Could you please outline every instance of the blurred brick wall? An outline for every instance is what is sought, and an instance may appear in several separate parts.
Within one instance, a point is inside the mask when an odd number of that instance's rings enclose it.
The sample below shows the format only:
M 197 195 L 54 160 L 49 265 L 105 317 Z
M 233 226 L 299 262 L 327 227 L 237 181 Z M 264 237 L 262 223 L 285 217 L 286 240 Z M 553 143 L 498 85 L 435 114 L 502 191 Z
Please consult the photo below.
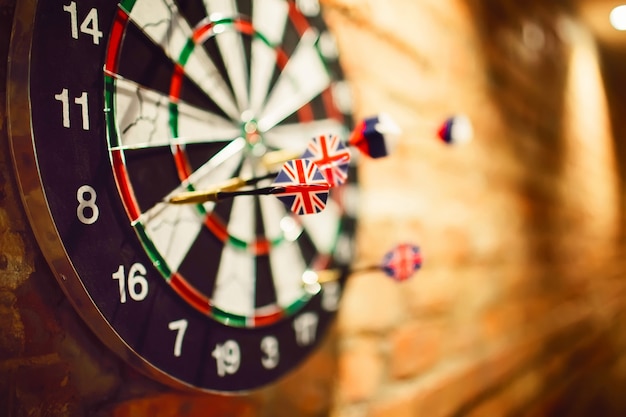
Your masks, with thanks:
M 396 154 L 384 161 L 363 160 L 361 175 L 364 202 L 359 232 L 359 262 L 375 262 L 396 242 L 408 240 L 421 244 L 425 263 L 415 280 L 397 285 L 376 272 L 354 277 L 349 285 L 339 318 L 339 376 L 333 417 L 568 415 L 625 415 L 626 405 L 620 394 L 626 386 L 623 327 L 624 293 L 620 159 L 615 150 L 612 124 L 624 127 L 622 120 L 612 120 L 601 71 L 603 64 L 590 33 L 575 20 L 574 9 L 538 2 L 435 0 L 356 1 L 327 0 L 330 21 L 338 34 L 344 66 L 354 84 L 358 114 L 363 116 L 382 111 L 390 113 L 404 129 Z M 465 147 L 450 148 L 436 141 L 435 128 L 446 116 L 465 111 L 475 123 L 476 140 Z
M 248 395 L 229 397 L 175 392 L 154 383 L 128 368 L 105 349 L 73 312 L 37 251 L 17 196 L 7 145 L 3 99 L 0 108 L 0 416 L 221 416 L 263 417 L 302 416 L 363 417 L 450 416 L 550 416 L 626 415 L 626 356 L 623 243 L 624 152 L 618 138 L 625 123 L 611 110 L 623 106 L 598 75 L 607 59 L 598 59 L 593 41 L 568 10 L 536 2 L 456 0 L 324 0 L 329 24 L 336 33 L 346 73 L 352 83 L 358 117 L 385 111 L 404 129 L 395 155 L 383 161 L 361 160 L 362 200 L 356 264 L 366 265 L 378 261 L 389 247 L 404 240 L 421 245 L 425 264 L 415 279 L 398 285 L 377 273 L 355 274 L 350 280 L 335 329 L 318 353 L 295 373 L 274 386 Z M 475 141 L 464 147 L 449 148 L 436 140 L 436 130 L 444 118 L 455 112 L 467 113 L 475 124 Z M 4 60 L 14 0 L 0 0 L 0 61 Z

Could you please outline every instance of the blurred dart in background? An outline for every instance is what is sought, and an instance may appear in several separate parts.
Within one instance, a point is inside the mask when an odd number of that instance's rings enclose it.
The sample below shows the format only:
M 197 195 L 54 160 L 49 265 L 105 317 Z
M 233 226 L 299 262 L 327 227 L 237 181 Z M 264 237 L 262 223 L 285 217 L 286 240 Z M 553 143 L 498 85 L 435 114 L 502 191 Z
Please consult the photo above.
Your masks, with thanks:
M 390 278 L 397 282 L 402 282 L 409 279 L 421 268 L 423 260 L 420 248 L 416 245 L 408 243 L 403 243 L 397 245 L 386 253 L 379 264 L 352 268 L 349 273 L 353 275 L 366 272 L 377 271 L 382 271 Z M 327 269 L 329 270 L 309 271 L 304 275 L 303 280 L 304 285 L 309 287 L 336 281 L 341 277 L 341 271 L 334 269 Z
M 357 148 L 361 153 L 373 158 L 380 158 L 388 156 L 395 150 L 397 139 L 401 133 L 401 130 L 395 122 L 386 114 L 381 114 L 366 118 L 359 122 L 353 130 L 348 140 L 349 145 Z
M 467 116 L 460 114 L 446 119 L 437 132 L 439 138 L 448 145 L 462 145 L 468 143 L 473 139 L 474 133 L 473 127 L 471 122 Z

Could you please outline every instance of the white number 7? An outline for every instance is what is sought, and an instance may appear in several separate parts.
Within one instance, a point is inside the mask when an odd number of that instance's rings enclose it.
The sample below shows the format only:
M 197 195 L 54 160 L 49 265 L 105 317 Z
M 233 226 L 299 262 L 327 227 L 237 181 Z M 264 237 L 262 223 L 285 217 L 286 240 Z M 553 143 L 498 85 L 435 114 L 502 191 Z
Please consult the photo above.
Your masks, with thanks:
M 174 357 L 180 357 L 182 352 L 182 344 L 185 332 L 187 328 L 188 322 L 186 319 L 179 319 L 181 320 L 174 321 L 169 323 L 168 328 L 173 331 L 177 331 L 174 347 Z

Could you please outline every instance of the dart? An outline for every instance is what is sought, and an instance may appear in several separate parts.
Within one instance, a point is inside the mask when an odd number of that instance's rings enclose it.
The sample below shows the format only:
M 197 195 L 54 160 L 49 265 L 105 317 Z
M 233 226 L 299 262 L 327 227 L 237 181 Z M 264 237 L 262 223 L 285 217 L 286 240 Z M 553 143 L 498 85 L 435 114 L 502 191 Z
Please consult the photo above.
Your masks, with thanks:
M 398 245 L 386 254 L 383 259 L 380 268 L 391 278 L 400 282 L 409 279 L 422 265 L 422 259 L 421 252 L 418 246 L 407 243 Z
M 392 279 L 398 282 L 406 281 L 414 275 L 416 271 L 420 269 L 422 265 L 422 255 L 419 247 L 413 244 L 404 243 L 396 246 L 386 253 L 379 264 L 356 268 L 350 271 L 351 274 L 355 274 L 370 271 L 380 270 Z M 338 280 L 341 274 L 339 270 L 331 269 L 332 270 L 310 271 L 303 277 L 304 284 L 308 286 L 313 286 Z
M 347 181 L 349 163 L 351 158 L 351 155 L 348 149 L 338 136 L 333 134 L 329 135 L 321 135 L 313 138 L 309 143 L 304 153 L 299 157 L 292 152 L 284 150 L 275 151 L 266 154 L 263 158 L 263 164 L 269 168 L 276 165 L 285 163 L 286 161 L 298 159 L 308 159 L 315 163 L 322 173 L 331 187 L 339 186 Z M 246 179 L 239 177 L 231 178 L 207 190 L 204 190 L 197 194 L 210 193 L 214 193 L 220 191 L 234 191 L 247 186 L 254 185 L 263 180 L 271 179 L 277 176 L 277 172 L 275 171 L 261 176 Z
M 265 179 L 270 179 L 276 176 L 276 173 L 271 173 L 266 175 L 248 179 L 244 179 L 240 177 L 235 177 L 227 180 L 220 184 L 207 189 L 183 192 L 175 195 L 169 198 L 168 201 L 171 204 L 201 204 L 205 202 L 211 201 L 215 202 L 227 198 L 224 193 L 227 192 L 235 191 L 246 186 L 253 185 Z
M 437 132 L 440 139 L 447 144 L 452 145 L 456 145 L 465 144 L 471 141 L 474 133 L 472 124 L 468 117 L 464 115 L 455 115 L 446 119 Z
M 394 150 L 397 137 L 401 132 L 400 128 L 396 124 L 387 114 L 381 114 L 380 115 L 369 117 L 361 121 L 353 130 L 350 135 L 347 145 L 357 148 L 360 152 L 373 158 L 381 158 L 387 156 Z M 309 142 L 307 149 L 303 155 L 291 150 L 280 150 L 267 153 L 263 156 L 262 161 L 265 167 L 269 169 L 288 160 L 298 158 L 319 158 L 320 164 L 327 164 L 327 157 L 320 149 L 314 150 L 317 145 L 313 142 L 320 141 L 320 138 L 329 138 L 321 140 L 331 141 L 335 139 L 330 138 L 336 138 L 336 134 L 327 136 L 321 135 Z M 343 160 L 336 160 L 332 167 L 347 170 L 349 159 L 344 164 Z M 343 142 L 338 142 L 342 145 L 335 151 L 349 151 Z M 304 155 L 308 152 L 311 152 L 306 156 Z
M 273 183 L 277 187 L 284 187 L 285 191 L 277 194 L 278 199 L 291 211 L 299 215 L 319 213 L 325 208 L 330 186 L 316 165 L 312 161 L 304 159 L 286 161 Z
M 249 190 L 235 191 L 226 191 L 214 188 L 207 190 L 200 190 L 181 193 L 171 197 L 168 202 L 172 204 L 199 204 L 207 202 L 218 202 L 223 200 L 240 196 L 265 195 L 274 195 L 293 212 L 299 215 L 319 213 L 325 208 L 330 187 L 315 164 L 309 160 L 299 159 L 286 162 L 281 169 L 270 187 L 266 187 Z
M 348 141 L 350 145 L 356 147 L 362 153 L 372 158 L 380 158 L 388 156 L 395 148 L 397 142 L 397 138 L 401 132 L 397 124 L 385 113 L 366 118 L 359 123 L 352 132 Z

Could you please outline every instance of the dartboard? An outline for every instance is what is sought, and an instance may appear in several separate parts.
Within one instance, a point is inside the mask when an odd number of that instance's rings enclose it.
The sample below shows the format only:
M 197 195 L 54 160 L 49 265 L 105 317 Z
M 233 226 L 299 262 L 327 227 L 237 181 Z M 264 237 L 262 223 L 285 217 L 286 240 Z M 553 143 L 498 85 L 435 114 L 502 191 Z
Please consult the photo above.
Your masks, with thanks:
M 296 215 L 276 196 L 250 193 L 216 201 L 170 204 L 171 198 L 191 192 L 223 187 L 234 179 L 259 179 L 245 189 L 257 189 L 271 184 L 281 154 L 304 154 L 312 139 L 324 134 L 346 139 L 350 126 L 350 92 L 340 69 L 336 42 L 325 24 L 318 1 L 254 0 L 126 0 L 117 4 L 101 0 L 50 0 L 17 4 L 9 77 L 14 88 L 8 96 L 12 151 L 23 199 L 41 248 L 64 291 L 91 328 L 124 359 L 160 381 L 201 390 L 228 392 L 250 390 L 275 381 L 300 363 L 320 343 L 337 310 L 353 249 L 356 186 L 353 167 L 346 183 L 332 188 L 322 213 Z M 314 277 L 322 273 L 335 277 L 319 281 Z

